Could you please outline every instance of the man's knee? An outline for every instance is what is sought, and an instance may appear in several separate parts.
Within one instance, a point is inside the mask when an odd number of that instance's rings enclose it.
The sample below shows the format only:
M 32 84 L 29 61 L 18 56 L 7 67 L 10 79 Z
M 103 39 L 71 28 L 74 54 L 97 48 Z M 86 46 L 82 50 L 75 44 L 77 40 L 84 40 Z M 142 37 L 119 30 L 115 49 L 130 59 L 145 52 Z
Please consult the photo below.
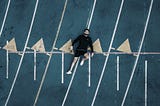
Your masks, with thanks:
M 74 57 L 73 63 L 76 63 L 78 59 L 78 57 Z
M 84 56 L 87 60 L 89 57 L 88 53 L 85 53 Z

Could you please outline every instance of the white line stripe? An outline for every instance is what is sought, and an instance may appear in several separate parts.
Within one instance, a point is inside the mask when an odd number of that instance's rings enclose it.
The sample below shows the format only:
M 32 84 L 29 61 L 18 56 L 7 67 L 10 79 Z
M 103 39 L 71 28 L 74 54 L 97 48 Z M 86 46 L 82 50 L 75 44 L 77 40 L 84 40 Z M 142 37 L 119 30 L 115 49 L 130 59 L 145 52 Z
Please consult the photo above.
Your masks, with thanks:
M 62 70 L 61 81 L 62 85 L 64 82 L 64 52 L 62 52 Z
M 8 75 L 9 67 L 9 58 L 8 53 L 9 55 L 8 50 L 6 50 L 6 63 L 7 61 L 6 70 L 6 79 L 8 79 Z M 7 44 L 8 46 L 8 42 L 7 40 Z
M 89 60 L 88 69 L 89 67 L 88 74 L 88 87 L 92 86 L 91 85 L 91 56 L 89 52 Z
M 118 55 L 116 54 L 130 55 L 135 55 L 139 53 L 137 52 L 126 53 L 124 52 L 108 52 L 110 53 L 106 52 L 102 52 L 104 53 L 94 53 L 97 54 L 101 54 L 106 56 L 107 54 Z M 54 51 L 50 52 L 37 52 L 37 54 L 62 54 L 62 52 L 60 51 Z M 160 55 L 160 52 L 140 52 L 141 55 Z M 22 52 L 24 51 L 11 52 L 11 51 L 8 53 L 19 53 L 17 54 L 21 53 L 19 54 L 23 53 L 27 54 L 25 53 L 29 54 L 31 53 L 31 54 L 35 53 L 32 51 L 28 51 Z M 70 54 L 71 53 L 67 53 L 63 52 L 66 54 Z
M 89 30 L 90 27 L 93 16 L 93 15 L 95 8 L 96 4 L 96 0 L 94 0 L 94 2 L 91 14 L 89 21 L 90 22 L 86 22 L 88 23 L 87 27 Z
M 8 0 L 7 8 L 5 14 L 1 28 L 0 33 L 0 37 L 1 37 L 4 26 L 7 16 L 10 5 L 11 0 Z
M 90 17 L 92 10 L 90 9 L 87 21 L 86 26 L 87 29 L 89 23 Z
M 93 98 L 91 106 L 93 106 L 98 92 L 100 86 L 104 73 L 106 66 L 109 56 L 112 46 L 114 38 L 115 38 L 115 34 L 117 30 L 118 25 L 121 13 L 124 2 L 124 0 L 122 0 L 121 3 L 121 4 L 118 15 L 115 26 L 112 37 L 108 51 L 107 57 L 106 57 L 103 69 L 101 73 L 101 75 L 97 86 L 96 91 L 94 95 L 94 98 Z
M 14 78 L 14 80 L 11 87 L 9 94 L 5 103 L 5 106 L 7 106 L 9 100 L 12 92 L 17 78 L 19 73 L 22 62 L 24 57 L 24 53 L 26 50 L 27 45 L 29 40 L 32 29 L 32 28 L 34 21 L 37 9 L 39 0 L 37 0 L 36 3 L 33 16 L 32 19 L 30 27 L 28 34 L 27 39 L 25 43 L 24 50 L 23 48 L 23 53 L 20 60 L 18 68 L 16 74 Z
M 74 70 L 73 74 L 71 79 L 66 93 L 63 101 L 62 106 L 64 106 L 66 100 L 69 92 L 74 78 L 77 68 L 77 67 L 79 63 L 79 60 L 81 59 L 78 59 L 77 63 Z
M 148 68 L 147 70 L 148 65 L 147 67 L 148 63 L 146 59 L 145 64 L 145 106 L 147 106 L 147 74 Z
M 119 91 L 119 82 L 120 84 L 119 79 L 119 64 L 120 64 L 119 60 L 119 56 L 117 56 L 117 91 Z
M 36 79 L 36 50 L 34 50 L 34 82 Z
M 38 54 L 61 54 L 63 53 L 59 51 L 56 51 L 52 52 L 35 52 Z M 24 51 L 26 52 L 20 51 L 16 51 L 18 52 L 8 52 L 11 53 L 19 53 L 17 54 L 22 53 L 24 53 L 27 54 L 25 53 L 30 54 L 34 54 L 34 51 Z M 66 54 L 67 54 L 67 53 L 66 52 Z
M 124 96 L 123 99 L 121 106 L 123 106 L 125 102 L 127 95 L 131 84 L 132 78 L 133 80 L 134 73 L 138 62 L 140 54 L 144 40 L 146 33 L 146 32 L 148 25 L 149 20 L 151 11 L 152 10 L 153 0 L 151 0 L 151 2 L 149 10 L 147 19 L 146 24 L 144 30 L 142 39 L 140 45 L 138 52 L 137 58 L 136 58 L 133 69 L 131 74 L 130 79 L 128 83 L 126 91 Z
M 35 106 L 38 100 L 39 96 L 40 93 L 45 79 L 47 71 L 48 71 L 48 69 L 52 55 L 53 54 L 51 54 L 48 60 L 44 73 L 42 77 L 42 78 L 38 91 L 34 102 L 34 106 Z M 56 42 L 58 38 L 61 27 L 63 20 L 67 5 L 68 1 L 69 0 L 66 0 L 64 6 L 62 14 L 58 28 L 55 39 L 53 43 L 52 49 L 51 51 L 52 53 L 55 47 L 56 43 Z

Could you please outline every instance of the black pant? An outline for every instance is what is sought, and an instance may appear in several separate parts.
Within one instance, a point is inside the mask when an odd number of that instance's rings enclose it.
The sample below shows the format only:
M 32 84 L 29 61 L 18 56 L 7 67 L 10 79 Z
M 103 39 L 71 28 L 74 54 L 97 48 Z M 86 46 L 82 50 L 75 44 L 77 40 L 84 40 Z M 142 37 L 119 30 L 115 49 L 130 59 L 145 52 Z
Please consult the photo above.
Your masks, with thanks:
M 75 50 L 74 58 L 75 57 L 84 56 L 85 53 L 87 53 L 87 50 Z

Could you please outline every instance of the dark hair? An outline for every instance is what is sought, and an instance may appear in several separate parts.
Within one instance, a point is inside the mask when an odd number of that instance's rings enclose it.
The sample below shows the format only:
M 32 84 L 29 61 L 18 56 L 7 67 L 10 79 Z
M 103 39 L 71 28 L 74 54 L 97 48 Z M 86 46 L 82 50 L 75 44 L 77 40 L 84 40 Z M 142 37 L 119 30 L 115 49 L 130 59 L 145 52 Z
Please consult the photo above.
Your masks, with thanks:
M 84 30 L 84 31 L 88 30 L 89 32 L 91 31 L 87 28 L 85 29 Z

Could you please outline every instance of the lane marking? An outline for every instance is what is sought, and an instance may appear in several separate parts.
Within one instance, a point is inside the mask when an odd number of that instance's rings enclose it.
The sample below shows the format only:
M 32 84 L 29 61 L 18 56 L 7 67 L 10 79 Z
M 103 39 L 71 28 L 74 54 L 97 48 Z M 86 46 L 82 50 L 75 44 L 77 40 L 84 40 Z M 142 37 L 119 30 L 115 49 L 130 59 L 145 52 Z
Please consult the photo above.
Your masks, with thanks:
M 64 106 L 66 100 L 68 96 L 68 94 L 70 90 L 74 77 L 77 70 L 77 67 L 79 63 L 80 58 L 79 57 L 75 67 L 73 74 L 68 87 L 67 91 L 63 100 L 62 106 Z
M 40 0 L 37 0 L 36 3 L 33 16 L 32 19 L 30 27 L 28 34 L 27 39 L 25 43 L 25 44 L 21 58 L 19 64 L 16 74 L 14 78 L 14 80 L 12 84 L 11 88 L 9 92 L 9 94 L 5 103 L 5 106 L 7 106 L 9 100 L 11 95 L 16 81 L 19 73 L 22 62 L 24 57 L 24 52 L 25 54 L 26 49 L 30 36 L 32 29 L 32 28 L 34 21 L 37 9 L 39 1 Z
M 125 55 L 136 55 L 139 53 L 137 52 L 133 52 L 129 53 L 123 52 L 103 52 L 101 53 L 94 53 L 96 54 L 100 54 L 105 55 L 109 54 L 114 55 L 120 54 Z M 51 52 L 37 52 L 37 54 L 48 54 L 46 53 L 51 54 L 62 54 L 62 52 L 60 51 L 53 51 Z M 141 55 L 159 55 L 160 53 L 160 52 L 140 52 Z M 24 53 L 26 54 L 26 53 L 28 54 L 32 53 L 31 54 L 35 53 L 32 51 L 25 51 Z M 23 53 L 23 52 L 23 51 L 19 51 L 15 52 L 9 51 L 9 53 Z M 66 53 L 65 51 L 65 54 L 69 54 L 71 53 Z
M 38 100 L 42 87 L 47 73 L 49 65 L 51 60 L 52 54 L 50 54 L 49 57 L 45 70 L 43 75 L 42 78 L 38 91 L 36 95 L 36 97 L 33 105 L 35 106 Z M 53 43 L 53 44 L 52 48 L 51 53 L 54 51 L 55 47 L 59 34 L 63 20 L 67 5 L 68 1 L 69 0 L 66 0 L 64 6 L 62 14 L 58 28 L 55 39 Z
M 139 59 L 140 54 L 144 40 L 146 33 L 149 21 L 152 8 L 153 2 L 153 0 L 151 0 L 151 4 L 150 5 L 148 14 L 147 19 L 144 30 L 141 42 L 139 48 L 137 57 L 135 61 L 134 66 L 132 70 L 132 71 L 129 82 L 128 83 L 127 88 L 125 92 L 125 94 L 123 98 L 123 100 L 121 106 L 123 106 L 125 102 L 129 89 L 133 78 L 136 67 Z
M 89 21 L 87 23 L 87 28 L 90 29 L 90 27 L 93 16 L 96 4 L 96 0 L 94 0 L 94 3 L 92 9 L 90 18 L 88 19 Z
M 34 82 L 36 79 L 36 75 L 37 77 L 36 72 L 36 50 L 34 50 Z
M 147 81 L 148 83 L 147 78 L 148 65 L 148 61 L 146 59 L 145 64 L 145 106 L 147 106 Z
M 8 54 L 9 56 L 9 52 L 10 51 L 6 50 L 6 63 L 7 61 L 6 70 L 6 79 L 8 79 L 9 67 L 9 58 Z M 8 40 L 6 44 L 8 45 Z
M 119 56 L 117 56 L 117 91 L 119 91 L 119 82 L 120 84 L 119 77 L 119 64 L 120 64 L 119 60 Z
M 61 75 L 62 73 L 61 78 L 61 82 L 63 85 L 64 81 L 64 52 L 62 52 L 62 70 Z
M 6 10 L 3 21 L 0 32 L 0 37 L 1 37 L 3 30 L 6 20 L 8 14 L 8 10 L 9 10 L 11 0 L 8 0 L 8 2 Z
M 103 77 L 105 71 L 106 65 L 108 61 L 109 55 L 112 47 L 113 41 L 115 37 L 115 33 L 116 33 L 119 21 L 122 9 L 124 2 L 124 0 L 122 0 L 121 3 L 121 4 L 118 15 L 115 26 L 112 37 L 108 51 L 107 57 L 106 57 L 102 72 L 101 71 L 101 75 L 96 89 L 93 100 L 92 99 L 92 103 L 91 106 L 94 106 L 95 100 L 97 96 L 98 91 Z
M 92 86 L 91 85 L 91 56 L 89 52 L 89 60 L 88 69 L 89 67 L 88 72 L 88 87 Z

